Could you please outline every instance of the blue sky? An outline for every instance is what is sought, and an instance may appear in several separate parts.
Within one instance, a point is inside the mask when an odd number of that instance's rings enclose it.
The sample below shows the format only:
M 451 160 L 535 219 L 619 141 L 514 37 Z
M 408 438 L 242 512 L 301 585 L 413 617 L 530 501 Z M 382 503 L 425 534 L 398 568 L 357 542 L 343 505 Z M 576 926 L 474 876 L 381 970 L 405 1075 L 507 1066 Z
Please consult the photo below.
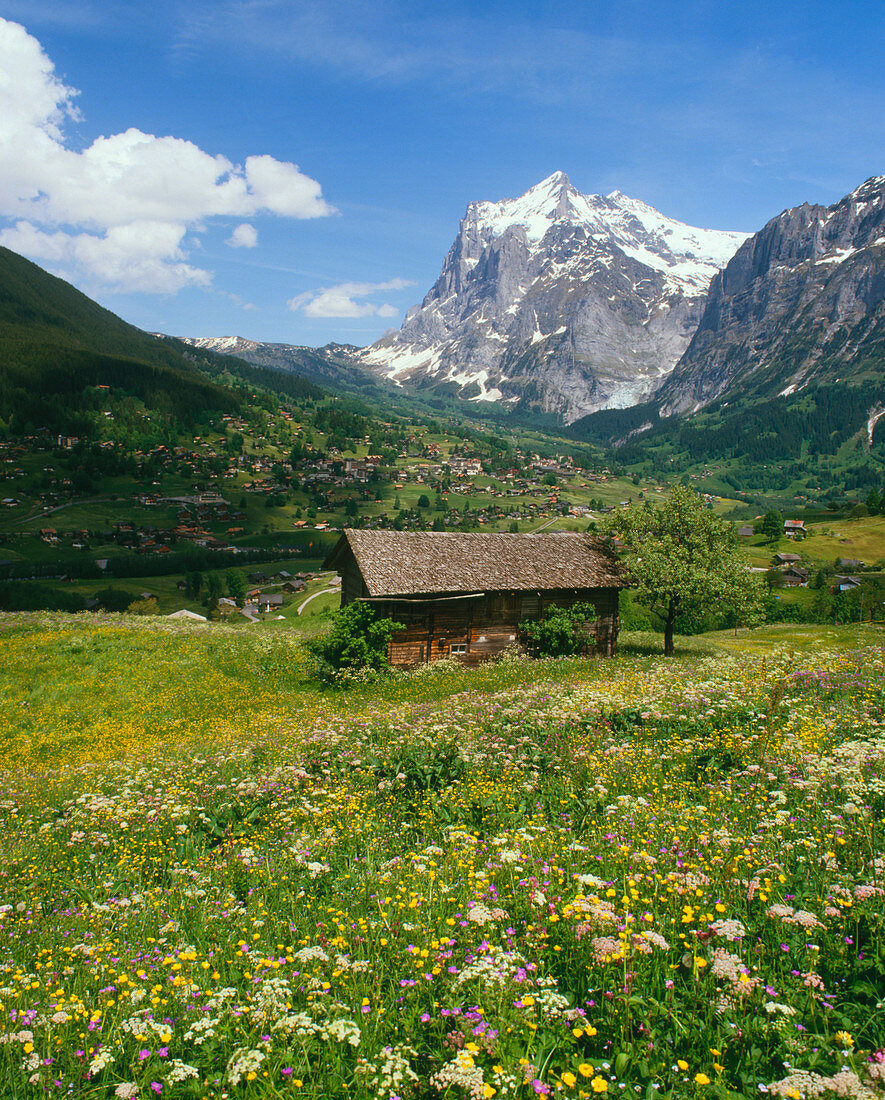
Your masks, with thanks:
M 593 0 L 479 0 L 468 2 L 293 0 L 87 0 L 0 0 L 0 241 L 71 281 L 124 318 L 147 329 L 183 335 L 233 335 L 298 344 L 371 343 L 432 286 L 468 201 L 514 197 L 558 169 L 585 193 L 620 190 L 692 225 L 753 232 L 781 210 L 805 201 L 832 203 L 870 176 L 885 173 L 884 7 L 879 0 L 852 3 Z

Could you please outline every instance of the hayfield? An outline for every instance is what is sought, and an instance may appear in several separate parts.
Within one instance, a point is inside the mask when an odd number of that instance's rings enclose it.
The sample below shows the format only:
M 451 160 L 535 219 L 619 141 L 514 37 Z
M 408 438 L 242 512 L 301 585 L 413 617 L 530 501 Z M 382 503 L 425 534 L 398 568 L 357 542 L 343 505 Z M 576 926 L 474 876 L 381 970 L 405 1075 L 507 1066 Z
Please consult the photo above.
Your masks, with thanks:
M 803 627 L 801 637 L 779 630 L 702 640 L 668 661 L 636 643 L 612 662 L 506 660 L 475 672 L 442 665 L 341 691 L 311 686 L 303 648 L 295 636 L 83 616 L 6 616 L 0 621 L 6 723 L 0 743 L 0 1074 L 3 1097 L 596 1097 L 882 1096 L 885 1092 L 885 736 L 885 653 L 878 633 Z

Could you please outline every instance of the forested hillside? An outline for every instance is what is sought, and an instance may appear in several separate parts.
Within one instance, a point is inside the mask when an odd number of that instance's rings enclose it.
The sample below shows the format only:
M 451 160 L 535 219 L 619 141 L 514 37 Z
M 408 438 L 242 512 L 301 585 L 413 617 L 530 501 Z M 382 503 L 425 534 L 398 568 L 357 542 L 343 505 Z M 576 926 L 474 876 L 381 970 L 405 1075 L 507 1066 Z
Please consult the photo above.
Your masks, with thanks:
M 168 339 L 154 337 L 130 325 L 71 286 L 8 249 L 0 248 L 0 418 L 13 434 L 30 434 L 38 430 L 89 437 L 104 400 L 104 388 L 133 399 L 180 425 L 194 424 L 207 412 L 240 412 L 243 397 L 223 382 L 241 382 L 248 386 L 269 385 L 291 397 L 318 397 L 320 389 L 297 376 L 279 374 Z

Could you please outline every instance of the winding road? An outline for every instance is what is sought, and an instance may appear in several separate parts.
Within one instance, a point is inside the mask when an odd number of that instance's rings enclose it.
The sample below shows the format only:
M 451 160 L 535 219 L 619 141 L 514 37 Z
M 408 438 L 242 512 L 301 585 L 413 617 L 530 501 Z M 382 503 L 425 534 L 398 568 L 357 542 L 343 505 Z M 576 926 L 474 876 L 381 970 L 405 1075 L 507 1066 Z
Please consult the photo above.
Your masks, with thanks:
M 303 609 L 313 600 L 320 596 L 333 592 L 340 593 L 340 586 L 329 586 L 314 593 L 306 598 L 297 608 L 297 614 L 300 615 L 303 613 Z

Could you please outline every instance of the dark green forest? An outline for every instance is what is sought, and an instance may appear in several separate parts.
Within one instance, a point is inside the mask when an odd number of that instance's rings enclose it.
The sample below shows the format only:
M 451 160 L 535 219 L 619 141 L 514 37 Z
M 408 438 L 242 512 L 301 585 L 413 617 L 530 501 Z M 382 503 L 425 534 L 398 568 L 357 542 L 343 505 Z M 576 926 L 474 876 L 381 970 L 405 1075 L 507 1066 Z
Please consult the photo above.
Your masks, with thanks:
M 718 460 L 739 459 L 747 465 L 813 459 L 819 456 L 833 456 L 856 435 L 865 432 L 870 409 L 885 403 L 885 383 L 870 380 L 859 384 L 842 383 L 818 385 L 794 395 L 755 402 L 719 403 L 686 419 L 661 419 L 654 403 L 621 410 L 606 410 L 582 419 L 571 427 L 574 436 L 612 448 L 618 464 L 627 467 L 649 460 L 661 448 L 679 457 L 683 465 Z M 872 437 L 872 453 L 885 458 L 885 422 L 878 422 Z

